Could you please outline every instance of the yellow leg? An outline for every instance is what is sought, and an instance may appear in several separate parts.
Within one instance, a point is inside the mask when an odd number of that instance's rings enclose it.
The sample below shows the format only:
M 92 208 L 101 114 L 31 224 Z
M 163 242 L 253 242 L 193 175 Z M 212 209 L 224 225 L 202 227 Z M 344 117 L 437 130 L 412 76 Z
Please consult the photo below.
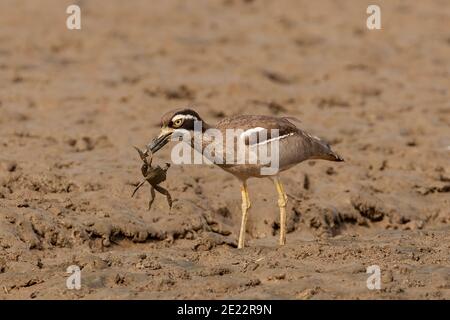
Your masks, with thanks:
M 275 176 L 274 181 L 278 194 L 279 198 L 278 199 L 278 204 L 280 211 L 280 235 L 279 244 L 283 246 L 286 242 L 286 212 L 287 196 L 285 192 L 282 184 L 279 178 Z
M 244 247 L 245 239 L 246 226 L 248 215 L 248 211 L 250 207 L 251 206 L 247 189 L 247 185 L 245 180 L 242 184 L 241 188 L 242 204 L 242 218 L 240 231 L 238 245 L 238 249 L 242 249 Z

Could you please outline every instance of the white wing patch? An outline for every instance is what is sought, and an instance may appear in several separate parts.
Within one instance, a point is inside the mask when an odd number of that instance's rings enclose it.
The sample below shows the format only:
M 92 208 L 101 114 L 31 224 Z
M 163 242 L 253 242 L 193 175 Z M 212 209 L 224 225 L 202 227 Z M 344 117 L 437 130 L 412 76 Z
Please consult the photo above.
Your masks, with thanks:
M 294 134 L 295 133 L 290 133 L 280 136 L 278 136 L 279 129 L 272 129 L 270 137 L 275 135 L 275 137 L 270 139 L 267 139 L 269 130 L 265 128 L 260 127 L 256 127 L 247 130 L 243 132 L 240 136 L 240 138 L 244 140 L 247 138 L 250 140 L 246 144 L 259 145 L 268 144 L 268 143 L 281 140 Z
M 287 134 L 273 138 L 257 143 L 256 145 L 261 145 L 269 143 L 274 141 L 278 141 L 280 140 L 288 137 L 294 135 L 294 133 L 289 133 Z
M 250 138 L 252 135 L 257 134 L 262 131 L 267 131 L 267 129 L 260 127 L 254 127 L 256 128 L 252 128 L 245 131 L 240 135 L 241 139 L 244 139 L 248 137 Z

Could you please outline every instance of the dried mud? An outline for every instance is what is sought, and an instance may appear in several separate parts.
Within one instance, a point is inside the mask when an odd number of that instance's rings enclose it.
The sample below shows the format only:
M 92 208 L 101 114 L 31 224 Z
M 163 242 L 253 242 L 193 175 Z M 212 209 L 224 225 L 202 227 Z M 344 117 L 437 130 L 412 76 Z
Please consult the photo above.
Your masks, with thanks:
M 367 1 L 151 1 L 77 1 L 82 9 L 82 31 L 70 31 L 65 28 L 65 9 L 72 1 L 49 1 L 1 0 L 0 7 L 0 299 L 198 299 L 235 298 L 280 299 L 450 299 L 450 31 L 450 8 L 445 1 L 381 1 L 383 29 L 375 32 L 365 29 Z M 147 211 L 148 190 L 143 188 L 134 199 L 129 196 L 140 179 L 140 162 L 132 145 L 144 145 L 157 134 L 160 115 L 171 108 L 192 105 L 211 124 L 227 116 L 245 113 L 288 115 L 301 119 L 300 127 L 329 141 L 347 162 L 308 161 L 281 175 L 289 195 L 287 246 L 277 247 L 279 222 L 275 188 L 268 179 L 249 180 L 251 207 L 245 250 L 235 249 L 240 220 L 239 181 L 217 168 L 208 166 L 171 166 L 165 186 L 175 199 L 170 212 L 164 197 L 157 197 L 151 211 Z M 82 290 L 68 290 L 66 268 L 77 264 L 82 270 Z M 382 290 L 368 290 L 366 267 L 379 264 L 382 275 Z M 163 163 L 170 159 L 170 148 L 165 148 L 154 160 Z

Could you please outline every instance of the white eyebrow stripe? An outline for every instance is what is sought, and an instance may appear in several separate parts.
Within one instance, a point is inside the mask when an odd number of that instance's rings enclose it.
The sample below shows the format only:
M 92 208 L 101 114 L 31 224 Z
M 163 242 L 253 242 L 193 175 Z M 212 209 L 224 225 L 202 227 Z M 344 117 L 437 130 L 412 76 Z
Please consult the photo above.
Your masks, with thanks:
M 198 118 L 192 115 L 188 115 L 178 114 L 179 115 L 175 115 L 172 119 L 172 121 L 175 121 L 179 119 L 193 119 L 195 121 L 199 120 L 198 119 Z

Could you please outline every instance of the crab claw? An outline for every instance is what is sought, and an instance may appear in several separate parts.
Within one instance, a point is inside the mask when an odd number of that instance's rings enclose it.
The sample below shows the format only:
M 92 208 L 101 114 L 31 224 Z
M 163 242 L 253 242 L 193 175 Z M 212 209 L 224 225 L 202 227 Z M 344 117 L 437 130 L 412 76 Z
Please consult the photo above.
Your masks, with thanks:
M 170 168 L 171 164 L 166 162 L 162 169 L 165 171 L 166 171 Z
M 144 152 L 137 147 L 135 146 L 133 146 L 137 151 L 138 152 L 141 159 L 143 161 L 146 163 L 147 163 L 148 151 L 149 150 L 145 150 L 145 152 Z

